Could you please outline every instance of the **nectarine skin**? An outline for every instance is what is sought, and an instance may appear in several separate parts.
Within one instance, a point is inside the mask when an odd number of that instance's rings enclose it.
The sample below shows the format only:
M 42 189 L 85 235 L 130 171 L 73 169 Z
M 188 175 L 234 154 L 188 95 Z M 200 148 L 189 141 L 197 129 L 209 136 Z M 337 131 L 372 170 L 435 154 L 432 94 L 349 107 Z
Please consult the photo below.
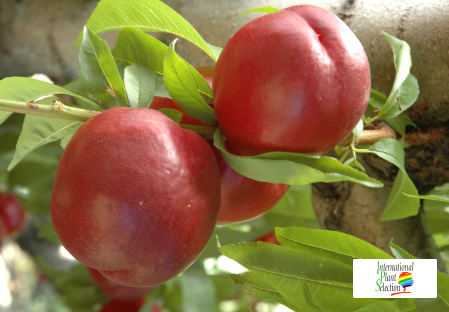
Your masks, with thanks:
M 220 152 L 214 145 L 212 141 L 208 141 L 216 157 L 220 169 L 221 181 L 221 203 L 220 212 L 218 217 L 217 224 L 229 224 L 247 221 L 253 219 L 262 215 L 275 206 L 289 188 L 289 186 L 284 184 L 275 184 L 257 181 L 248 178 L 238 173 L 227 164 Z M 153 109 L 170 108 L 178 110 L 184 113 L 182 118 L 181 123 L 192 125 L 211 126 L 186 114 L 174 100 L 166 98 L 155 97 L 150 106 Z M 214 72 L 214 67 L 199 67 L 198 71 L 212 87 L 212 80 Z M 240 155 L 237 151 L 227 144 L 227 150 L 233 154 Z
M 91 268 L 87 268 L 92 279 L 95 283 L 102 291 L 104 293 L 113 299 L 121 301 L 127 301 L 137 299 L 145 296 L 145 294 L 152 290 L 155 287 L 132 287 L 120 285 L 115 283 L 111 281 L 105 277 L 97 270 Z
M 319 7 L 308 5 L 298 5 L 260 17 L 247 24 L 235 33 L 225 46 L 216 64 L 213 82 L 214 107 L 217 119 L 226 138 L 235 149 L 244 155 L 255 155 L 272 151 L 281 151 L 302 153 L 321 154 L 330 150 L 348 136 L 361 118 L 368 104 L 370 92 L 370 70 L 368 60 L 362 45 L 346 24 L 333 14 Z
M 88 120 L 76 132 L 62 155 L 56 174 L 51 201 L 51 216 L 55 231 L 64 247 L 78 260 L 87 266 L 98 270 L 111 281 L 126 286 L 142 287 L 160 284 L 178 275 L 194 262 L 205 246 L 215 226 L 220 206 L 220 174 L 215 157 L 207 143 L 198 134 L 182 128 L 160 112 L 151 109 L 119 107 L 107 110 Z

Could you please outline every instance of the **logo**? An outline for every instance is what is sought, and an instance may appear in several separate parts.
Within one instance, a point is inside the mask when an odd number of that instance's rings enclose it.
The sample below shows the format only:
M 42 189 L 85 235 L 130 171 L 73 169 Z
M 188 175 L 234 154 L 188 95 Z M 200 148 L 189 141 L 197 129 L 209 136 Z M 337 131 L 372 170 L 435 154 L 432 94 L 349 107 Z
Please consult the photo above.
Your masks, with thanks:
M 399 260 L 393 259 L 353 259 L 353 298 L 389 298 L 393 297 L 408 298 L 436 298 L 437 294 L 437 264 L 436 259 L 403 259 Z
M 403 287 L 403 292 L 400 292 L 392 293 L 391 296 L 401 294 L 407 293 L 411 293 L 410 291 L 408 292 L 405 289 L 413 285 L 414 281 L 411 273 L 407 272 L 402 272 L 399 276 L 398 280 L 398 284 L 402 287 Z

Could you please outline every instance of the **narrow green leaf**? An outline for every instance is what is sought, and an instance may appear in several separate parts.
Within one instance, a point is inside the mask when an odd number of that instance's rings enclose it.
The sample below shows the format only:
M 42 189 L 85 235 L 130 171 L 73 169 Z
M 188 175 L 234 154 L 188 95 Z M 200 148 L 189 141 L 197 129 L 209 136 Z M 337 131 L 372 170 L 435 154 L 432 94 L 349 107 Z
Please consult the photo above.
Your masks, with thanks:
M 371 302 L 382 301 L 378 299 L 354 299 L 352 285 L 352 267 L 335 260 L 300 251 L 271 244 L 259 242 L 260 243 L 247 243 L 223 246 L 219 249 L 223 254 L 239 263 L 251 271 L 254 275 L 268 283 L 280 294 L 293 305 L 299 307 L 307 306 L 310 311 L 309 301 L 323 311 L 356 311 Z
M 415 123 L 404 113 L 401 114 L 400 113 L 397 117 L 391 118 L 387 118 L 383 119 L 384 122 L 391 127 L 398 133 L 402 136 L 404 137 L 405 135 L 406 126 L 412 126 L 416 128 L 417 127 Z
M 392 106 L 385 114 L 382 118 L 392 118 L 396 117 L 402 113 L 414 104 L 418 98 L 419 94 L 419 87 L 418 82 L 415 76 L 410 73 L 405 80 L 400 86 L 397 93 L 396 97 L 398 98 L 398 103 Z
M 419 311 L 427 311 L 431 312 L 436 311 L 449 311 L 449 276 L 437 271 L 437 298 L 428 298 L 424 299 L 418 298 L 414 299 L 416 306 Z M 394 244 L 391 239 L 390 243 L 390 247 L 393 253 L 397 259 L 418 259 L 400 247 Z
M 281 227 L 296 226 L 320 229 L 311 201 L 312 194 L 311 185 L 299 186 L 301 185 L 295 185 L 290 187 L 286 194 L 282 198 L 276 206 L 269 211 L 264 217 L 268 224 L 273 227 Z
M 262 279 L 258 278 L 258 276 L 251 273 L 252 272 L 248 272 L 243 274 L 238 275 L 234 274 L 230 275 L 235 284 L 247 286 L 246 293 L 251 296 L 264 300 L 269 300 L 274 301 L 286 306 L 294 311 L 298 308 L 292 305 L 279 294 L 276 289 Z
M 154 95 L 160 97 L 170 98 L 171 100 L 171 97 L 165 86 L 164 80 L 162 75 L 158 75 L 156 83 L 155 91 Z
M 121 61 L 129 64 L 140 63 L 148 67 L 157 73 L 161 75 L 163 74 L 163 63 L 166 52 L 168 48 L 166 45 L 155 38 L 139 30 L 127 27 L 121 30 L 118 37 L 116 45 L 112 51 L 112 54 L 116 61 Z
M 178 124 L 180 124 L 183 116 L 183 114 L 182 112 L 175 109 L 166 108 L 162 108 L 162 109 L 157 110 L 162 113 L 174 121 Z
M 190 65 L 177 55 L 174 49 L 173 43 L 167 51 L 164 62 L 164 83 L 170 95 L 188 115 L 212 125 L 216 125 L 218 124 L 214 115 L 213 111 L 205 101 L 202 96 L 198 91 L 201 85 L 206 89 L 208 94 L 212 94 L 210 87 L 203 77 Z M 208 89 L 204 87 L 207 85 Z
M 82 78 L 78 78 L 68 84 L 65 85 L 64 88 L 65 89 L 81 96 L 90 100 L 91 100 L 91 102 L 87 102 L 82 100 L 78 98 L 74 98 L 78 106 L 89 109 L 98 110 L 102 110 L 101 105 L 102 101 L 97 98 L 90 93 L 88 89 L 83 83 L 81 79 Z
M 403 146 L 400 142 L 394 139 L 384 139 L 377 142 L 371 146 L 368 150 L 373 153 L 382 158 L 395 165 L 405 173 L 405 154 Z
M 280 9 L 269 6 L 265 6 L 265 7 L 254 8 L 249 10 L 247 10 L 237 15 L 236 18 L 248 13 L 255 12 L 268 13 L 272 13 L 280 11 Z
M 401 170 L 400 169 L 396 178 L 391 191 L 384 211 L 379 219 L 382 221 L 388 221 L 406 218 L 410 216 L 416 215 L 419 211 L 420 203 L 419 199 L 409 197 L 404 195 L 403 193 L 418 195 L 418 191 L 406 173 Z
M 341 262 L 351 267 L 354 259 L 392 259 L 391 256 L 380 249 L 362 240 L 350 235 L 333 231 L 309 229 L 294 227 L 288 228 L 276 228 L 276 236 L 281 245 L 290 248 L 313 254 L 322 257 L 327 258 Z
M 26 115 L 22 131 L 19 138 L 14 158 L 8 166 L 8 171 L 12 170 L 28 153 L 44 145 L 61 139 L 73 131 L 71 130 L 78 127 L 83 122 L 67 120 L 30 115 Z
M 394 62 L 396 70 L 395 80 L 389 96 L 386 102 L 382 107 L 378 115 L 380 118 L 385 114 L 391 109 L 393 105 L 397 105 L 397 99 L 399 95 L 399 89 L 409 75 L 412 64 L 409 45 L 405 41 L 398 39 L 393 36 L 383 32 L 385 38 L 387 42 L 391 47 L 393 51 L 394 57 Z
M 215 62 L 217 59 L 208 45 L 195 29 L 180 15 L 162 2 L 157 0 L 130 0 L 126 1 L 116 0 L 102 0 L 98 5 L 87 22 L 87 26 L 95 33 L 101 33 L 109 31 L 118 30 L 128 27 L 132 27 L 140 30 L 144 32 L 164 32 L 174 34 L 191 42 L 196 45 L 210 56 Z M 74 45 L 74 47 L 80 43 L 83 37 L 81 33 Z
M 356 138 L 361 134 L 364 128 L 363 120 L 359 120 L 358 124 L 356 126 L 353 130 L 352 133 L 353 133 L 353 137 Z
M 292 185 L 304 185 L 316 182 L 327 182 L 350 181 L 371 187 L 382 187 L 383 183 L 369 177 L 365 174 L 342 164 L 336 159 L 330 157 L 309 155 L 284 152 L 272 152 L 250 157 L 248 156 L 238 156 L 228 153 L 224 147 L 224 138 L 219 128 L 215 134 L 214 144 L 221 152 L 227 163 L 237 172 L 254 180 L 273 183 L 280 183 Z
M 403 194 L 405 195 L 414 198 L 431 200 L 444 202 L 449 203 L 449 190 L 444 190 L 446 191 L 443 191 L 435 193 L 425 196 L 417 195 L 413 195 L 405 193 Z
M 182 299 L 183 307 L 182 311 L 187 312 L 209 312 L 214 310 L 215 304 L 215 287 L 213 283 L 212 278 L 198 273 L 195 273 L 190 270 L 189 272 L 185 272 L 180 276 L 182 292 Z
M 214 55 L 216 59 L 218 59 L 223 49 L 223 48 L 212 45 L 208 43 L 208 45 Z
M 423 201 L 423 207 L 425 212 L 426 218 L 428 222 L 433 234 L 439 233 L 443 233 L 449 231 L 449 207 L 448 203 L 445 199 L 447 198 L 448 190 L 445 190 L 440 192 L 432 191 L 426 196 L 421 196 L 418 198 L 425 198 Z M 434 197 L 435 194 L 438 197 Z
M 356 312 L 380 312 L 378 311 L 387 312 L 416 312 L 418 311 L 416 307 L 413 299 L 407 299 L 401 298 L 403 299 L 390 299 L 387 301 L 382 301 L 376 302 L 361 309 Z
M 383 117 L 383 121 L 397 132 L 403 136 L 405 135 L 406 126 L 410 125 L 416 128 L 416 126 L 410 119 L 406 114 L 402 113 L 394 117 Z M 376 108 L 380 111 L 388 98 L 381 93 L 375 90 L 371 90 L 370 98 L 369 103 L 371 107 Z M 370 113 L 368 114 L 372 117 L 375 116 Z M 402 103 L 402 99 L 400 102 Z M 404 101 L 405 103 L 405 98 Z
M 156 86 L 157 80 L 157 74 L 152 70 L 146 66 L 140 63 L 136 63 L 125 68 L 124 76 L 124 80 L 127 92 L 130 107 L 141 107 L 148 108 L 150 104 L 154 97 L 154 91 Z
M 10 116 L 12 115 L 12 112 L 2 111 L 0 111 L 0 125 Z
M 27 102 L 32 102 L 37 99 L 46 96 L 58 94 L 65 94 L 73 96 L 96 107 L 98 107 L 96 103 L 85 97 L 72 92 L 69 90 L 59 86 L 46 82 L 30 78 L 20 77 L 12 77 L 10 78 L 6 78 L 0 81 L 0 99 Z
M 353 157 L 351 158 L 350 158 L 344 162 L 344 165 L 353 167 L 358 168 L 364 172 L 365 172 L 365 170 L 363 166 Z
M 105 42 L 85 25 L 83 39 L 81 43 L 78 61 L 78 68 L 80 77 L 84 86 L 86 86 L 91 94 L 104 102 L 108 101 L 109 107 L 120 106 L 128 106 L 124 85 L 111 52 Z M 111 102 L 111 97 L 115 100 Z
M 83 123 L 80 122 L 78 125 L 71 127 L 71 133 L 67 134 L 61 141 L 60 144 L 63 149 L 65 149 L 68 144 L 75 133 L 78 129 Z

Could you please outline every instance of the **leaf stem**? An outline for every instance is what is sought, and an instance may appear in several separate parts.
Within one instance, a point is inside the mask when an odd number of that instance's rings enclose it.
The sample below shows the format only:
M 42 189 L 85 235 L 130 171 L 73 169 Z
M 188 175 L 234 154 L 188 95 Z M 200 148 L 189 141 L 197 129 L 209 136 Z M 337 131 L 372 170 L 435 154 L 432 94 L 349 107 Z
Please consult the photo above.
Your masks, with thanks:
M 46 117 L 58 118 L 63 119 L 81 121 L 85 121 L 96 115 L 100 113 L 100 111 L 88 110 L 86 109 L 76 108 L 65 105 L 60 101 L 55 100 L 53 105 L 40 104 L 36 103 L 15 101 L 7 100 L 0 99 L 0 111 L 7 111 L 16 113 L 36 115 Z
M 345 151 L 345 152 L 339 160 L 340 163 L 344 163 L 343 162 L 346 158 L 350 151 L 349 149 Z

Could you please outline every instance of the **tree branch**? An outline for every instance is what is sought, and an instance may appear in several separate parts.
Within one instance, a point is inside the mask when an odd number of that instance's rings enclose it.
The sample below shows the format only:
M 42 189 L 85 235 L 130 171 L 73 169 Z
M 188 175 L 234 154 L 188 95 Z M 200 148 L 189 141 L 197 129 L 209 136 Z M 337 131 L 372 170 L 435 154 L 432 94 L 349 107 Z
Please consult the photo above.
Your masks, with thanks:
M 100 111 L 89 110 L 78 108 L 76 108 L 65 105 L 60 101 L 55 100 L 53 105 L 48 105 L 26 102 L 15 101 L 5 100 L 0 99 L 0 111 L 7 111 L 17 113 L 37 115 L 39 116 L 56 118 L 80 121 L 85 121 L 94 116 L 100 113 Z

